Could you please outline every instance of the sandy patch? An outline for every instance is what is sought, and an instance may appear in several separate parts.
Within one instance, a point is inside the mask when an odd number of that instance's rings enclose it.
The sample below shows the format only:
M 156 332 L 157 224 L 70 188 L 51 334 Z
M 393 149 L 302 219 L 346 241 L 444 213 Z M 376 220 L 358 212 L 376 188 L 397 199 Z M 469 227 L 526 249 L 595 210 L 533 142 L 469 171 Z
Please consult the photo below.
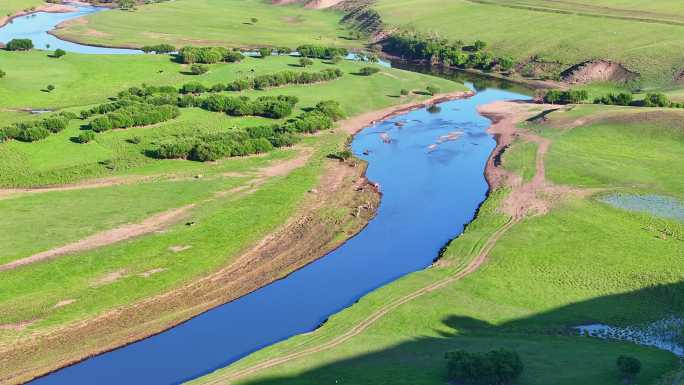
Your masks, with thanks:
M 127 272 L 124 268 L 116 271 L 109 273 L 95 280 L 91 283 L 91 287 L 97 287 L 107 285 L 115 282 L 125 277 Z
M 314 9 L 324 9 L 332 7 L 337 5 L 346 0 L 313 0 L 306 2 L 308 3 L 304 6 L 307 8 Z
M 60 308 L 74 303 L 77 301 L 74 299 L 66 299 L 68 300 L 63 300 L 58 302 L 58 303 L 53 306 L 53 310 L 54 309 Z
M 140 274 L 139 275 L 144 278 L 148 278 L 156 274 L 163 272 L 167 270 L 166 268 L 155 268 L 157 269 L 152 269 L 147 271 Z
M 173 246 L 169 247 L 169 250 L 175 253 L 178 253 L 192 248 L 192 246 L 188 245 L 176 245 L 178 246 Z

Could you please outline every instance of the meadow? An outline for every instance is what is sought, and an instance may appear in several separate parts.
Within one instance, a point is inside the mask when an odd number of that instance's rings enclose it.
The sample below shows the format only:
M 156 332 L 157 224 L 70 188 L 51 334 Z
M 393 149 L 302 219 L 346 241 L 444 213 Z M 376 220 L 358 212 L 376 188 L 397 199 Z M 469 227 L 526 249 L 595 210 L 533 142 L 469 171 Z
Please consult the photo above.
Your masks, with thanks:
M 260 0 L 178 0 L 171 2 L 163 2 L 141 6 L 136 11 L 120 11 L 104 12 L 88 16 L 85 22 L 71 23 L 68 27 L 57 30 L 57 35 L 68 40 L 72 39 L 91 44 L 103 44 L 113 46 L 138 47 L 149 44 L 169 43 L 177 46 L 190 45 L 216 45 L 230 47 L 252 47 L 271 46 L 295 48 L 300 44 L 313 43 L 325 45 L 348 46 L 357 45 L 356 42 L 345 39 L 349 34 L 337 25 L 343 14 L 333 11 L 322 11 L 306 9 L 300 4 L 277 6 Z
M 0 17 L 5 16 L 9 16 L 21 11 L 35 7 L 43 3 L 42 1 L 36 0 L 4 0 L 0 6 Z
M 457 0 L 446 3 L 436 0 L 380 0 L 374 6 L 388 25 L 435 33 L 443 37 L 471 42 L 479 39 L 488 43 L 494 53 L 510 55 L 518 62 L 526 62 L 535 57 L 562 70 L 587 60 L 597 58 L 614 60 L 641 74 L 644 87 L 658 87 L 672 84 L 676 76 L 684 66 L 681 54 L 684 44 L 684 25 L 660 24 L 610 18 L 546 12 L 499 6 L 499 2 L 473 2 L 466 0 Z M 571 2 L 552 2 L 561 3 L 563 7 L 577 7 Z M 670 9 L 665 5 L 653 5 L 661 11 Z
M 575 384 L 579 382 L 604 385 L 620 383 L 614 359 L 622 353 L 640 358 L 644 366 L 637 383 L 651 383 L 679 366 L 671 353 L 627 343 L 606 341 L 578 336 L 571 327 L 586 324 L 636 325 L 683 312 L 684 304 L 679 298 L 684 268 L 679 264 L 684 247 L 679 239 L 662 236 L 647 224 L 655 220 L 648 215 L 620 210 L 598 201 L 592 194 L 570 195 L 558 200 L 548 214 L 526 218 L 509 229 L 489 252 L 489 261 L 475 273 L 393 309 L 361 333 L 336 346 L 248 376 L 232 383 L 268 385 L 331 382 L 375 384 L 439 384 L 447 382 L 444 353 L 455 350 L 484 351 L 505 347 L 518 351 L 526 367 L 518 383 L 531 384 Z M 669 123 L 682 118 L 681 111 L 651 111 L 662 116 L 659 124 L 644 110 L 615 111 L 615 107 L 589 106 L 551 113 L 549 121 L 524 127 L 553 141 L 545 162 L 549 180 L 575 189 L 602 188 L 593 194 L 613 191 L 650 192 L 682 198 L 684 188 L 676 177 L 683 171 L 674 164 L 681 156 L 681 128 Z M 214 383 L 265 360 L 320 345 L 343 334 L 386 304 L 461 270 L 484 246 L 486 240 L 509 220 L 499 209 L 510 190 L 503 188 L 492 193 L 467 231 L 449 245 L 439 262 L 431 268 L 406 277 L 373 292 L 331 319 L 314 333 L 298 336 L 252 355 L 227 368 L 189 383 L 194 385 Z M 527 146 L 522 141 L 514 143 L 508 162 L 525 163 Z M 534 164 L 534 157 L 520 168 L 523 172 Z M 567 126 L 582 117 L 586 123 Z M 637 163 L 647 161 L 643 169 Z

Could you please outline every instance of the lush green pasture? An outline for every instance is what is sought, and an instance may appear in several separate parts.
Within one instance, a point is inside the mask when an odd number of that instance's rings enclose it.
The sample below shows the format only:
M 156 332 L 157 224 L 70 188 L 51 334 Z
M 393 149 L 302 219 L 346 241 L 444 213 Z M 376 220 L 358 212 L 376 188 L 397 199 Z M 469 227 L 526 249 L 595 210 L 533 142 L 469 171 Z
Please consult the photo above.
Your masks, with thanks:
M 630 325 L 684 312 L 684 304 L 680 299 L 684 269 L 680 262 L 684 244 L 675 238 L 662 239 L 647 225 L 654 220 L 650 216 L 615 209 L 594 199 L 567 197 L 547 215 L 528 218 L 512 227 L 498 242 L 485 266 L 463 280 L 425 295 L 390 312 L 361 334 L 334 348 L 260 372 L 237 383 L 250 385 L 313 384 L 324 382 L 378 384 L 444 384 L 447 380 L 444 353 L 453 350 L 484 351 L 504 347 L 518 351 L 526 366 L 520 384 L 578 384 L 612 385 L 620 382 L 615 363 L 616 357 L 625 354 L 636 356 L 643 362 L 643 370 L 637 379 L 638 383 L 650 383 L 678 365 L 673 354 L 628 343 L 610 342 L 577 336 L 571 331 L 573 326 L 591 323 Z M 684 187 L 677 180 L 682 171 L 672 164 L 681 158 L 681 152 L 672 151 L 673 141 L 682 140 L 667 115 L 657 120 L 633 118 L 616 128 L 616 120 L 624 119 L 622 110 L 615 115 L 613 107 L 588 106 L 567 112 L 552 113 L 550 122 L 534 128 L 554 141 L 547 158 L 547 170 L 553 181 L 579 187 L 586 186 L 584 174 L 603 176 L 592 185 L 615 189 L 638 185 L 641 191 L 652 191 L 681 197 Z M 380 307 L 434 281 L 454 273 L 476 254 L 489 236 L 508 219 L 497 210 L 508 191 L 500 190 L 492 194 L 466 232 L 448 247 L 439 266 L 406 277 L 370 294 L 348 309 L 334 316 L 317 332 L 299 336 L 256 353 L 228 368 L 191 383 L 197 385 L 279 355 L 317 345 L 346 331 Z M 589 125 L 568 129 L 567 123 L 581 117 L 590 121 Z M 632 158 L 642 159 L 647 164 L 640 168 Z M 647 165 L 653 174 L 647 177 L 644 170 Z M 599 153 L 601 162 L 592 161 Z
M 119 46 L 138 47 L 148 44 L 169 43 L 179 46 L 186 45 L 218 45 L 230 47 L 240 47 L 283 46 L 293 48 L 301 44 L 313 42 L 328 45 L 348 46 L 359 42 L 344 39 L 348 34 L 337 25 L 343 14 L 332 11 L 320 11 L 307 9 L 299 4 L 284 6 L 273 6 L 270 1 L 254 0 L 179 0 L 141 6 L 135 11 L 115 11 L 98 13 L 87 17 L 87 23 L 74 23 L 58 32 L 59 36 L 84 42 Z M 251 22 L 252 17 L 259 20 L 255 23 Z
M 14 14 L 17 12 L 37 6 L 43 3 L 42 1 L 38 0 L 3 0 L 0 4 L 0 18 Z
M 532 142 L 516 142 L 505 152 L 502 160 L 504 168 L 521 176 L 525 182 L 532 179 L 536 172 L 536 166 L 537 144 Z
M 487 41 L 494 52 L 512 55 L 517 61 L 523 61 L 537 55 L 543 60 L 560 62 L 565 68 L 592 58 L 603 58 L 619 61 L 630 69 L 641 73 L 647 86 L 670 84 L 684 64 L 681 53 L 684 48 L 684 26 L 659 24 L 575 15 L 541 12 L 475 3 L 465 0 L 442 1 L 438 0 L 381 0 L 374 6 L 381 14 L 385 22 L 391 25 L 410 27 L 427 32 L 437 32 L 440 36 L 467 41 L 478 39 Z M 660 2 L 647 2 L 654 5 Z
M 142 155 L 154 140 L 189 131 L 215 131 L 228 130 L 234 127 L 267 124 L 274 121 L 262 118 L 236 118 L 195 109 L 183 109 L 180 118 L 152 127 L 142 127 L 107 132 L 97 135 L 95 142 L 83 145 L 72 142 L 70 138 L 77 136 L 84 121 L 73 121 L 68 129 L 42 141 L 30 143 L 12 142 L 0 144 L 0 186 L 26 186 L 68 183 L 86 178 L 119 175 L 123 173 L 154 173 L 202 168 L 192 162 L 158 161 Z M 116 57 L 70 54 L 52 64 L 51 71 L 31 71 L 32 66 L 22 66 L 24 62 L 51 60 L 42 53 L 0 53 L 16 63 L 13 76 L 22 79 L 32 78 L 36 85 L 53 81 L 58 90 L 48 94 L 17 80 L 8 83 L 8 87 L 0 89 L 0 94 L 5 93 L 6 98 L 0 98 L 0 108 L 15 108 L 29 105 L 47 108 L 100 103 L 126 87 L 143 84 L 180 85 L 186 82 L 199 81 L 209 86 L 218 82 L 226 83 L 254 69 L 257 74 L 267 74 L 285 70 L 303 71 L 316 71 L 333 66 L 320 60 L 305 70 L 294 66 L 298 59 L 289 57 L 272 57 L 265 59 L 247 59 L 241 64 L 216 64 L 208 74 L 201 76 L 181 75 L 182 66 L 171 62 L 169 56 L 127 56 L 129 64 L 120 63 L 122 71 L 117 71 Z M 446 80 L 394 69 L 383 69 L 379 74 L 369 77 L 355 75 L 363 64 L 343 61 L 339 66 L 346 74 L 341 78 L 330 82 L 303 86 L 292 86 L 262 91 L 250 91 L 242 94 L 253 97 L 264 95 L 294 95 L 300 98 L 299 108 L 311 107 L 321 100 L 338 100 L 349 116 L 399 103 L 408 102 L 425 97 L 416 95 L 401 99 L 397 97 L 401 89 L 423 90 L 429 84 L 437 85 L 443 92 L 466 89 L 461 85 Z M 113 72 L 97 81 L 98 77 L 90 78 L 92 73 L 107 73 L 96 68 L 111 68 Z M 21 121 L 20 113 L 7 113 L 15 121 Z M 157 75 L 158 65 L 166 69 L 156 79 L 149 74 Z M 137 145 L 126 141 L 134 137 L 141 139 Z M 75 113 L 84 108 L 70 107 Z M 26 119 L 36 119 L 26 113 Z M 123 69 L 128 67 L 134 68 L 128 72 Z M 65 97 L 57 97 L 59 91 Z

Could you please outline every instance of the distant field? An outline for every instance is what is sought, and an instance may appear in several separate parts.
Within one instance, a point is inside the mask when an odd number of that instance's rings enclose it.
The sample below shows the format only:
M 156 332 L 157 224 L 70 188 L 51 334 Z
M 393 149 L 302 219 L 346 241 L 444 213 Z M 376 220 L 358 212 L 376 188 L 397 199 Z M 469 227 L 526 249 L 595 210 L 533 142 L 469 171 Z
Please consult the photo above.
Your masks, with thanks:
M 512 227 L 498 242 L 490 254 L 490 261 L 480 270 L 461 281 L 422 296 L 393 310 L 359 335 L 335 347 L 260 372 L 233 383 L 255 385 L 297 385 L 326 383 L 403 384 L 444 384 L 447 380 L 444 352 L 461 349 L 483 351 L 504 347 L 518 351 L 526 367 L 519 383 L 529 385 L 572 384 L 614 385 L 619 377 L 614 363 L 622 353 L 639 357 L 644 367 L 637 383 L 654 383 L 659 377 L 677 367 L 676 357 L 669 353 L 628 343 L 608 342 L 574 335 L 570 327 L 590 323 L 628 325 L 651 321 L 684 311 L 684 304 L 678 299 L 684 267 L 679 262 L 684 245 L 675 238 L 660 239 L 657 232 L 649 229 L 652 217 L 616 209 L 589 197 L 563 200 L 550 214 L 528 218 Z M 648 110 L 617 110 L 611 107 L 583 106 L 570 111 L 550 114 L 550 121 L 529 128 L 553 140 L 546 165 L 551 180 L 574 187 L 586 186 L 585 179 L 595 177 L 592 187 L 649 192 L 682 197 L 684 186 L 678 180 L 682 170 L 675 164 L 681 156 L 681 129 L 673 123 L 684 116 L 679 111 L 651 112 L 657 115 L 644 115 Z M 299 336 L 254 354 L 228 368 L 189 383 L 194 385 L 207 384 L 268 359 L 322 344 L 344 333 L 384 305 L 448 276 L 468 262 L 495 230 L 501 227 L 508 218 L 497 210 L 508 191 L 504 189 L 493 192 L 468 230 L 447 248 L 440 265 L 411 275 L 371 293 L 349 309 L 334 316 L 317 332 Z M 519 155 L 531 151 L 517 148 L 522 142 L 513 145 L 512 160 L 519 159 L 522 171 L 532 166 L 534 160 Z M 587 122 L 569 130 L 568 126 L 581 118 Z M 646 159 L 650 175 L 637 163 Z M 678 226 L 668 220 L 658 220 L 665 226 Z
M 437 33 L 441 36 L 468 41 L 479 39 L 487 41 L 494 52 L 512 55 L 518 61 L 524 61 L 536 56 L 545 61 L 560 62 L 562 67 L 566 68 L 586 60 L 596 58 L 617 60 L 628 68 L 641 73 L 646 86 L 658 86 L 670 84 L 684 66 L 684 26 L 652 23 L 534 11 L 500 6 L 496 4 L 484 4 L 463 0 L 444 1 L 436 0 L 379 0 L 375 6 L 387 24 L 413 28 L 421 31 Z M 648 9 L 667 13 L 669 8 L 659 2 L 635 2 L 628 2 L 634 10 L 638 4 L 651 4 Z M 529 3 L 561 5 L 566 8 L 574 8 L 573 2 L 557 2 L 525 1 Z M 680 2 L 669 1 L 663 3 L 672 4 L 675 11 L 683 9 Z M 613 3 L 604 0 L 604 4 Z
M 11 15 L 17 12 L 33 7 L 43 4 L 43 1 L 39 0 L 3 0 L 0 4 L 0 18 Z
M 59 36 L 88 43 L 133 47 L 139 47 L 147 44 L 170 43 L 178 46 L 187 45 L 219 45 L 229 47 L 240 47 L 283 46 L 292 48 L 305 43 L 316 43 L 330 45 L 349 46 L 355 42 L 338 37 L 349 35 L 340 29 L 338 23 L 343 14 L 332 11 L 321 11 L 306 9 L 301 5 L 275 6 L 266 1 L 258 0 L 176 0 L 141 6 L 135 11 L 122 11 L 118 10 L 91 15 L 86 18 L 87 23 L 74 22 L 67 28 L 58 30 Z M 251 18 L 259 19 L 252 25 Z

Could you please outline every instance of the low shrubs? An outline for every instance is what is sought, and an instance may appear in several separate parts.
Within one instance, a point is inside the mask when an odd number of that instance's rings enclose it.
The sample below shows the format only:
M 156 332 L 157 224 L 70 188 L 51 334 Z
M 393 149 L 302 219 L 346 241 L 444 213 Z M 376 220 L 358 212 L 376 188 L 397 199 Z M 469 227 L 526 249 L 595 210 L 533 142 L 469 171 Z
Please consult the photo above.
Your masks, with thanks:
M 66 55 L 66 51 L 65 51 L 61 49 L 57 49 L 53 52 L 52 57 L 55 58 L 60 58 Z
M 12 39 L 5 45 L 5 49 L 9 51 L 27 51 L 33 49 L 34 47 L 32 40 L 28 39 Z
M 6 72 L 0 69 L 0 79 L 4 78 L 5 76 L 6 78 Z
M 595 104 L 616 105 L 627 106 L 631 105 L 633 101 L 633 95 L 629 93 L 621 93 L 617 94 L 609 94 L 603 97 L 597 98 L 594 101 Z
M 102 116 L 97 117 L 91 121 L 89 125 L 90 129 L 96 132 L 101 132 L 117 128 L 127 128 L 137 126 L 145 126 L 155 124 L 176 118 L 180 115 L 180 111 L 176 106 L 166 105 L 157 105 L 142 103 L 134 103 Z
M 272 55 L 273 51 L 271 48 L 260 48 L 258 52 L 259 52 L 261 58 L 265 58 Z
M 312 58 L 326 59 L 330 59 L 336 56 L 348 56 L 348 50 L 344 48 L 330 47 L 315 45 L 308 44 L 306 45 L 302 45 L 297 48 L 297 52 L 303 57 Z
M 84 131 L 74 138 L 74 141 L 77 143 L 85 144 L 90 142 L 95 139 L 95 133 L 92 131 Z
M 192 82 L 184 84 L 179 91 L 182 94 L 200 94 L 206 92 L 235 91 L 233 92 L 255 89 L 259 90 L 293 84 L 310 84 L 334 80 L 343 76 L 343 72 L 339 69 L 328 68 L 318 72 L 307 72 L 283 71 L 272 74 L 259 75 L 251 79 L 239 79 L 227 84 L 218 84 L 208 87 L 198 82 Z
M 431 85 L 426 87 L 426 91 L 429 95 L 433 95 L 433 96 L 439 93 L 440 91 L 441 90 L 437 87 Z
M 193 64 L 190 69 L 191 73 L 195 75 L 199 75 L 207 73 L 209 71 L 209 67 L 207 65 L 201 64 Z
M 276 119 L 284 118 L 290 115 L 294 107 L 298 101 L 298 98 L 291 96 L 262 96 L 253 101 L 247 97 L 234 97 L 216 94 L 199 100 L 194 101 L 194 105 L 209 111 L 218 112 L 224 112 L 232 116 L 259 116 Z M 188 103 L 184 99 L 183 104 Z
M 624 92 L 617 94 L 609 94 L 605 96 L 594 99 L 594 104 L 615 105 L 626 106 L 645 107 L 678 108 L 684 108 L 684 103 L 678 103 L 670 101 L 666 94 L 658 93 L 650 93 L 646 94 L 643 100 L 634 100 L 632 94 Z
M 571 90 L 567 91 L 557 90 L 550 90 L 544 95 L 544 100 L 546 103 L 557 104 L 576 104 L 584 101 L 588 99 L 588 92 L 585 90 Z
M 202 64 L 212 64 L 220 62 L 237 62 L 243 59 L 245 57 L 238 52 L 229 50 L 222 47 L 199 47 L 188 46 L 181 48 L 178 52 L 178 57 L 181 62 L 187 64 L 201 63 Z
M 301 67 L 306 67 L 312 65 L 313 65 L 313 61 L 311 59 L 303 57 L 305 58 L 299 58 L 299 63 Z
M 154 52 L 158 54 L 166 54 L 171 53 L 176 51 L 176 50 L 175 46 L 168 44 L 157 44 L 159 45 L 155 45 L 143 46 L 141 49 L 143 52 L 148 53 Z
M 28 142 L 33 142 L 47 138 L 52 133 L 57 133 L 66 129 L 71 119 L 71 115 L 65 113 L 49 117 L 37 121 L 16 123 L 8 127 L 0 129 L 0 142 L 12 139 Z
M 449 380 L 458 383 L 477 385 L 501 385 L 510 384 L 517 380 L 523 371 L 523 364 L 519 356 L 516 352 L 504 349 L 500 349 L 485 353 L 470 353 L 462 350 L 454 352 L 450 352 L 446 354 L 448 374 Z
M 365 76 L 369 76 L 377 73 L 381 70 L 379 68 L 375 67 L 363 67 L 359 72 L 359 74 Z

